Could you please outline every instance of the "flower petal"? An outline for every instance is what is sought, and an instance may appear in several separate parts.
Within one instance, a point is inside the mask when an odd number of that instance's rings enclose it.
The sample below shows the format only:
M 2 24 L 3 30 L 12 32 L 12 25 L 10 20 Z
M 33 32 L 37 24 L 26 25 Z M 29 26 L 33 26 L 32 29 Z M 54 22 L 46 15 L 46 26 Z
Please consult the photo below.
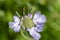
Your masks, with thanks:
M 40 23 L 45 23 L 46 21 L 46 17 L 43 15 L 41 15 L 38 19 L 37 17 L 37 22 Z
M 12 22 L 9 22 L 9 28 L 13 28 L 12 29 L 14 28 L 14 24 L 16 23 Z
M 32 14 L 28 14 L 28 17 L 31 18 L 32 18 Z
M 20 20 L 18 16 L 14 16 L 13 19 L 14 17 L 14 22 L 18 22 L 19 24 Z
M 9 27 L 13 29 L 15 32 L 19 32 L 20 31 L 21 23 L 21 22 L 19 18 L 20 17 L 14 16 L 14 22 L 9 22 Z
M 37 12 L 34 14 L 34 18 L 37 18 L 41 16 L 41 13 L 39 12 Z
M 20 25 L 14 28 L 15 33 L 16 32 L 19 32 L 20 30 L 21 25 L 20 27 Z
M 30 34 L 34 39 L 35 40 L 39 40 L 41 37 L 41 35 L 34 30 L 34 27 L 30 28 L 32 29 L 28 28 L 28 30 Z
M 30 30 L 29 28 L 29 32 L 30 34 L 34 39 L 35 40 L 39 40 L 41 37 L 41 35 L 35 31 L 34 30 L 33 26 Z
M 46 21 L 46 17 L 45 16 L 40 14 L 41 13 L 36 13 L 33 18 L 34 25 L 35 23 L 37 26 L 37 23 L 45 23 Z
M 39 24 L 41 25 L 38 25 L 33 29 L 37 32 L 42 32 L 43 30 L 43 28 L 44 24 Z
M 37 24 L 37 18 L 41 16 L 42 15 L 38 12 L 34 14 L 33 20 L 34 24 Z

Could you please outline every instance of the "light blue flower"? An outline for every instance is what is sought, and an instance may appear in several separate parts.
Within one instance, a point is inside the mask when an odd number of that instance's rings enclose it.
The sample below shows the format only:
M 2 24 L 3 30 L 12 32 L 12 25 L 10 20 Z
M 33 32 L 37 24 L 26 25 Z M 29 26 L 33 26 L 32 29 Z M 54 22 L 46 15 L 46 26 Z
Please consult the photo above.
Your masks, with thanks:
M 19 32 L 20 31 L 21 23 L 21 22 L 18 16 L 14 16 L 13 19 L 14 17 L 14 22 L 9 22 L 9 28 L 13 29 L 15 32 Z

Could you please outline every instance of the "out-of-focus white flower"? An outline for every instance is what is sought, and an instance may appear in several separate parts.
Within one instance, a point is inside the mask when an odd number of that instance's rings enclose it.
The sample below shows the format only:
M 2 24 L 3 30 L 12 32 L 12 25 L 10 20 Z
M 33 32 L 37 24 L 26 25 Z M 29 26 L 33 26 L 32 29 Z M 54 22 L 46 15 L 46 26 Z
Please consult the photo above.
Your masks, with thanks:
M 14 22 L 9 22 L 9 27 L 15 31 L 15 32 L 19 32 L 20 31 L 21 23 L 21 22 L 18 16 L 14 16 L 13 19 L 14 17 Z

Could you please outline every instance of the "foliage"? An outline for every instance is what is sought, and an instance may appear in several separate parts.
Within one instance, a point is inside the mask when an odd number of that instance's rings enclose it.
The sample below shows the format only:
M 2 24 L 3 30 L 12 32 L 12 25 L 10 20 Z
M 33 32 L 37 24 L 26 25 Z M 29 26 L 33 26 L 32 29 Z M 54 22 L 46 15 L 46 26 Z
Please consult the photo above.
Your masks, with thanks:
M 41 33 L 41 39 L 39 40 L 60 40 L 60 0 L 0 0 L 0 40 L 27 40 L 21 35 L 20 31 L 19 33 L 16 33 L 10 29 L 8 23 L 9 21 L 13 21 L 13 16 L 17 14 L 14 12 L 18 11 L 21 17 L 23 14 L 24 16 L 23 12 L 27 15 L 29 12 L 33 14 L 34 14 L 35 11 L 39 11 L 46 16 L 47 20 L 47 21 L 44 27 L 44 31 L 42 32 Z M 30 38 L 30 37 L 29 33 L 28 33 L 23 30 L 25 32 L 24 35 Z M 24 10 L 24 8 L 25 8 L 25 9 Z M 20 35 L 20 36 L 19 37 L 19 35 Z

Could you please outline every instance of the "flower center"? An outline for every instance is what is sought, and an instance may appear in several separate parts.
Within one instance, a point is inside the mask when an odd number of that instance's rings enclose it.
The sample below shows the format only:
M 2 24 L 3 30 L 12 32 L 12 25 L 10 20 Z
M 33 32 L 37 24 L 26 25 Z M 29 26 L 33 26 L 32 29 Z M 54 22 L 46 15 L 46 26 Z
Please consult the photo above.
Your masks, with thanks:
M 28 17 L 23 18 L 23 26 L 26 28 L 35 26 L 34 25 L 32 19 L 27 16 Z

